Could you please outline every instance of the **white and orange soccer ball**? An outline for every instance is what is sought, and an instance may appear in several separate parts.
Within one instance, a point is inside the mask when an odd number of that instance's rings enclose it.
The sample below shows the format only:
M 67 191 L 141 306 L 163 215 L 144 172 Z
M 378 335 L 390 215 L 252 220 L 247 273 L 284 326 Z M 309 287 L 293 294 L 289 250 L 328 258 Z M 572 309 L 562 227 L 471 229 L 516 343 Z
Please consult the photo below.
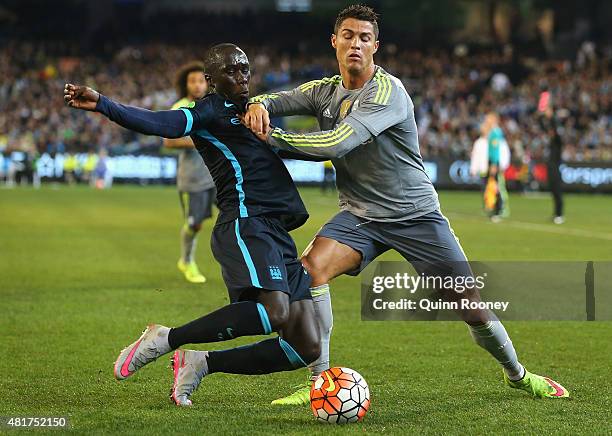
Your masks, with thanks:
M 358 372 L 348 368 L 340 367 L 333 367 L 323 372 L 312 384 L 310 393 L 311 409 L 317 420 L 321 422 L 341 424 L 360 421 L 365 416 L 370 404 L 370 395 L 369 388 L 365 380 Z

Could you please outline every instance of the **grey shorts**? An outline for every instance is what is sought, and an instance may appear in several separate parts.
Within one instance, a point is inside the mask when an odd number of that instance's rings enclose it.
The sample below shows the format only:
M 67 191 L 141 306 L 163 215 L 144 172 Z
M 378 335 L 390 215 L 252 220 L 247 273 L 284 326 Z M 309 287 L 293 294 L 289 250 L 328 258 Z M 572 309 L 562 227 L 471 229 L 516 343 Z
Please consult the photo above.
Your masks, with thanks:
M 188 226 L 200 225 L 202 221 L 212 216 L 212 207 L 215 196 L 215 188 L 196 192 L 191 192 L 179 191 L 179 196 L 181 205 L 186 222 Z
M 352 248 L 362 254 L 361 265 L 356 269 L 346 273 L 350 275 L 357 275 L 371 262 L 377 257 L 389 250 L 395 250 L 407 260 L 412 263 L 416 270 L 420 273 L 427 269 L 434 268 L 450 269 L 453 274 L 472 275 L 463 250 L 448 221 L 439 211 L 434 211 L 417 218 L 404 221 L 392 222 L 377 222 L 358 217 L 347 211 L 341 211 L 319 230 L 318 236 L 335 240 Z

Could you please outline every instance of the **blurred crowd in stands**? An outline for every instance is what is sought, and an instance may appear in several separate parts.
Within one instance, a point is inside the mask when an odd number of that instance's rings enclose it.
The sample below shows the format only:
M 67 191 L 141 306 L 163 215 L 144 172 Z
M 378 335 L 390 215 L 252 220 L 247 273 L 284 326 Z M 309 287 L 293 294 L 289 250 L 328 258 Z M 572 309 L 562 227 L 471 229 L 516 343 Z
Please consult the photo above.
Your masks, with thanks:
M 612 161 L 612 86 L 610 49 L 585 42 L 574 59 L 562 61 L 523 58 L 507 46 L 504 50 L 471 52 L 466 46 L 457 46 L 453 50 L 405 51 L 392 44 L 382 46 L 375 59 L 378 64 L 401 79 L 414 102 L 420 138 L 421 152 L 425 158 L 446 157 L 463 159 L 468 158 L 484 113 L 493 109 L 501 115 L 503 129 L 515 160 L 546 159 L 547 137 L 540 127 L 537 112 L 538 97 L 544 89 L 550 92 L 564 143 L 563 158 L 567 161 Z M 205 46 L 175 46 L 157 43 L 124 47 L 105 56 L 78 56 L 77 46 L 60 42 L 10 42 L 0 48 L 0 151 L 5 155 L 17 149 L 33 159 L 43 153 L 84 153 L 103 149 L 113 153 L 159 151 L 161 146 L 160 138 L 139 135 L 116 126 L 103 117 L 68 109 L 63 105 L 62 90 L 66 81 L 88 85 L 121 102 L 153 109 L 168 109 L 177 98 L 174 89 L 174 74 L 182 63 L 202 57 Z M 245 46 L 253 68 L 251 94 L 289 88 L 302 82 L 338 73 L 333 51 L 317 54 L 298 52 L 290 55 L 270 46 Z

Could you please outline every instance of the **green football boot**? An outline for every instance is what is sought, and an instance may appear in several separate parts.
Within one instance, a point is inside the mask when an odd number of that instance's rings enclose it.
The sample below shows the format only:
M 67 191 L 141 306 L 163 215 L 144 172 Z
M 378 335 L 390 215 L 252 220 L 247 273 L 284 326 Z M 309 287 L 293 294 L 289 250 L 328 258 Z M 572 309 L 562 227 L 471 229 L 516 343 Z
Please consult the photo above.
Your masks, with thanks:
M 201 274 L 196 263 L 192 261 L 193 262 L 185 263 L 181 258 L 177 264 L 178 269 L 182 272 L 187 280 L 192 283 L 197 283 L 201 284 L 206 282 L 205 276 Z
M 504 371 L 504 379 L 507 385 L 513 388 L 525 390 L 533 396 L 539 398 L 566 398 L 570 396 L 569 391 L 559 384 L 550 378 L 530 373 L 525 368 L 525 375 L 521 380 L 513 381 L 509 379 Z
M 311 381 L 309 381 L 296 386 L 293 388 L 297 390 L 289 395 L 285 397 L 277 399 L 271 402 L 272 405 L 283 406 L 294 406 L 307 405 L 310 403 L 310 399 Z

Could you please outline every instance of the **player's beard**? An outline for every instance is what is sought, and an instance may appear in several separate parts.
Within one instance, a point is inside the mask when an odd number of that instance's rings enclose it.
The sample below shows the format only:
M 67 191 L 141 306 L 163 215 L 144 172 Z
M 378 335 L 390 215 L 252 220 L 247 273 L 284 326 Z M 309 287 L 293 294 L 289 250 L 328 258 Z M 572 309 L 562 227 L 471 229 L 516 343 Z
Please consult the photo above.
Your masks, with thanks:
M 352 76 L 359 76 L 365 72 L 368 68 L 370 64 L 367 64 L 351 62 L 352 63 L 347 64 L 346 69 L 348 73 Z
M 347 68 L 347 72 L 351 75 L 358 76 L 356 75 L 360 75 L 363 70 L 364 69 L 360 66 L 356 65 L 352 65 Z
M 349 57 L 344 64 L 345 69 L 350 75 L 354 76 L 358 76 L 364 73 L 364 71 L 367 71 L 369 67 L 373 64 L 373 58 L 369 63 L 367 58 L 362 57 L 361 62 L 352 61 Z

